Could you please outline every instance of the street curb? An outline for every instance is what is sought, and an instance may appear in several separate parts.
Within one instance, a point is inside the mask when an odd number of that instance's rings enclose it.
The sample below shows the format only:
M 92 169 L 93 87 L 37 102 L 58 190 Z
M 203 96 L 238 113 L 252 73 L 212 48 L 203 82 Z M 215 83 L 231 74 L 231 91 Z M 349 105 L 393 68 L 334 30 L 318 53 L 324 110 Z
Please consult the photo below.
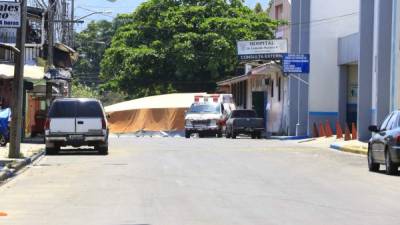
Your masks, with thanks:
M 26 158 L 18 162 L 15 165 L 12 169 L 7 169 L 4 171 L 0 171 L 0 183 L 16 175 L 16 173 L 28 165 L 32 163 L 38 159 L 45 154 L 45 150 L 43 148 L 42 150 L 28 158 Z
M 308 136 L 270 136 L 272 137 L 268 137 L 267 139 L 278 140 L 284 141 L 289 140 L 301 140 L 311 138 Z
M 336 143 L 332 144 L 331 143 L 330 148 L 339 151 L 351 153 L 363 155 L 367 155 L 368 151 L 363 149 L 353 147 L 349 146 L 343 146 L 339 144 L 334 144 Z

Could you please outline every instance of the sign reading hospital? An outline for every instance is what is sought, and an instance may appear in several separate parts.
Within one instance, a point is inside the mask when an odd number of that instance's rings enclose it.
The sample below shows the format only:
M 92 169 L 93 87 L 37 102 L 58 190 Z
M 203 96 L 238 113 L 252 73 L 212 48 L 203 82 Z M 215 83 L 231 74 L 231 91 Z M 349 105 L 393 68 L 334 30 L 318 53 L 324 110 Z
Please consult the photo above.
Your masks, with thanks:
M 0 1 L 0 27 L 19 28 L 21 25 L 21 8 L 20 3 L 16 2 L 12 2 Z
M 282 58 L 282 54 L 287 53 L 288 49 L 287 44 L 287 40 L 283 39 L 278 39 L 276 40 L 265 40 L 243 41 L 237 41 L 237 49 L 239 60 L 247 60 L 278 59 Z
M 308 54 L 284 54 L 283 59 L 283 72 L 286 73 L 298 73 L 302 74 L 309 73 L 310 61 L 310 55 Z

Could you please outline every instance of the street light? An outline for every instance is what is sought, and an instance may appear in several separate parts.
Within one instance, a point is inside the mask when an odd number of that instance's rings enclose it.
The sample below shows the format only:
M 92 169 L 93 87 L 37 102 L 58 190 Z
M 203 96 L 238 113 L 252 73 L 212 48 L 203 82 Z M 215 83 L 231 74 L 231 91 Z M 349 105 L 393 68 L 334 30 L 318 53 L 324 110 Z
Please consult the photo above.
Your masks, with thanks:
M 77 18 L 79 19 L 67 20 L 55 20 L 52 22 L 59 22 L 76 23 L 83 23 L 85 22 L 81 20 L 84 19 L 88 17 L 96 14 L 107 15 L 112 14 L 112 12 L 110 11 L 95 11 L 87 10 L 92 12 L 84 16 Z

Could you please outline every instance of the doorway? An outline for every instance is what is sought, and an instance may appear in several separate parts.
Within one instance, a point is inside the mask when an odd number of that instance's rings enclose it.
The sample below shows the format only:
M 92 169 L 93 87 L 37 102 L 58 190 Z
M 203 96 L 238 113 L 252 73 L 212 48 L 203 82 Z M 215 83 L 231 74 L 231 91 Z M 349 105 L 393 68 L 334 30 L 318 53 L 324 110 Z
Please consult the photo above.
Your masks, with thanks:
M 255 110 L 258 116 L 259 117 L 264 119 L 265 121 L 265 92 L 259 91 L 257 92 L 252 92 L 252 109 Z

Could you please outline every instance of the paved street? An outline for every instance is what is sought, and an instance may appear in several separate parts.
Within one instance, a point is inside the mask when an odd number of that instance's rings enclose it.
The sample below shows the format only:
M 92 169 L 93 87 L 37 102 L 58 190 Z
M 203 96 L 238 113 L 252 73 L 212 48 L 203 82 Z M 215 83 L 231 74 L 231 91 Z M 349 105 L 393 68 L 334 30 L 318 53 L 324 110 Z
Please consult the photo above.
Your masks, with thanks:
M 121 137 L 111 139 L 110 156 L 100 156 L 84 152 L 54 156 L 46 156 L 14 179 L 0 187 L 0 211 L 6 212 L 8 216 L 0 218 L 0 224 L 19 225 L 92 224 L 123 225 L 213 225 L 320 224 L 375 224 L 397 224 L 400 219 L 400 177 L 367 172 L 366 158 L 362 156 L 303 146 L 289 142 L 243 139 L 234 140 L 220 139 L 146 138 Z

